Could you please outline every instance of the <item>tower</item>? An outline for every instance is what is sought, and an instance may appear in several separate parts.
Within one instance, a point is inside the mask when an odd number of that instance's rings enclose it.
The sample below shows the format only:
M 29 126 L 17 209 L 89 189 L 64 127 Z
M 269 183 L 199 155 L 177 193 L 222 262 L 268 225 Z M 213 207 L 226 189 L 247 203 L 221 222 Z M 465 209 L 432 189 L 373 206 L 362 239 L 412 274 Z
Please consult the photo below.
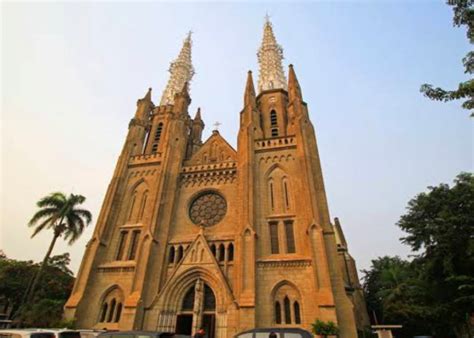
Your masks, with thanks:
M 257 93 L 251 71 L 247 75 L 236 150 L 215 129 L 205 143 L 201 141 L 204 124 L 199 107 L 193 119 L 188 112 L 191 102 L 189 84 L 195 71 L 191 62 L 192 36 L 187 36 L 177 59 L 171 64 L 169 80 L 158 107 L 153 104 L 150 90 L 137 104 L 136 116 L 130 121 L 128 134 L 105 198 L 92 239 L 88 243 L 73 291 L 65 307 L 66 317 L 76 318 L 78 327 L 153 330 L 192 334 L 202 326 L 211 338 L 231 337 L 238 332 L 255 327 L 299 326 L 307 329 L 315 319 L 332 320 L 338 324 L 343 338 L 356 337 L 356 327 L 365 324 L 364 317 L 354 315 L 364 310 L 360 292 L 353 297 L 355 264 L 350 260 L 350 274 L 344 257 L 350 257 L 340 224 L 331 225 L 314 130 L 294 68 L 290 64 L 287 82 L 282 64 L 283 50 L 276 40 L 272 25 L 268 19 L 264 25 L 263 41 L 258 53 L 260 67 Z

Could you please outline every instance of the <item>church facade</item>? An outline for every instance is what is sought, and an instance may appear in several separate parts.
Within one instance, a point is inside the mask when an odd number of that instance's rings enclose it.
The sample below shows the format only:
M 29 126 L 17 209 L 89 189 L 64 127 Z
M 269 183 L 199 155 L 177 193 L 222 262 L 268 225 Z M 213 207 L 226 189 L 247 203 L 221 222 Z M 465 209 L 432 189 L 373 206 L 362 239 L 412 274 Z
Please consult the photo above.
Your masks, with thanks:
M 192 119 L 188 110 L 191 102 L 189 84 L 194 72 L 191 60 L 191 35 L 186 38 L 178 58 L 171 64 L 169 81 L 158 106 L 152 103 L 151 88 L 144 98 L 138 100 L 136 112 L 129 124 L 128 133 L 105 197 L 92 239 L 88 243 L 72 293 L 65 307 L 65 318 L 75 319 L 78 328 L 155 330 L 191 334 L 202 327 L 210 338 L 226 338 L 244 330 L 259 327 L 298 327 L 309 329 L 316 319 L 336 321 L 342 338 L 357 338 L 357 330 L 369 323 L 354 261 L 349 254 L 339 221 L 330 219 L 315 134 L 294 69 L 290 64 L 287 78 L 282 66 L 282 49 L 276 41 L 271 23 L 267 20 L 264 26 L 263 41 L 258 53 L 260 68 L 257 94 L 251 72 L 247 75 L 236 150 L 215 129 L 205 142 L 201 141 L 204 125 L 199 108 Z

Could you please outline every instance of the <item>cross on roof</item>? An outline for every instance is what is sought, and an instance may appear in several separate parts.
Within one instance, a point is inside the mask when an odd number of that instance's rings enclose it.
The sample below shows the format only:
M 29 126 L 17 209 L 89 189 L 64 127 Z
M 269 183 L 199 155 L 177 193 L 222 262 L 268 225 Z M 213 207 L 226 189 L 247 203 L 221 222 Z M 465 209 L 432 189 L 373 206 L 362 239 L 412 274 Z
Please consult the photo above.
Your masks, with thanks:
M 216 121 L 213 125 L 215 126 L 215 130 L 218 130 L 219 126 L 222 125 L 220 122 Z

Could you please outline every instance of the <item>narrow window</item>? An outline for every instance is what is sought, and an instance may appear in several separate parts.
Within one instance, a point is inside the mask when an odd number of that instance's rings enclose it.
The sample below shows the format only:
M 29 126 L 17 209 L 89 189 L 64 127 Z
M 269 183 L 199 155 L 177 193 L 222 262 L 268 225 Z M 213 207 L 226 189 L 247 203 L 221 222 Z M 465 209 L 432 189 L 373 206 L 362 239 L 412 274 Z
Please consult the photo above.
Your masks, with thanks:
M 234 247 L 232 243 L 230 243 L 227 250 L 228 250 L 228 261 L 233 261 L 234 259 Z
M 180 262 L 183 256 L 183 248 L 181 245 L 178 247 L 177 254 L 177 262 Z
M 276 111 L 275 110 L 271 110 L 270 115 L 271 128 L 272 127 L 276 127 L 278 126 L 277 115 Z
M 138 220 L 141 221 L 143 217 L 144 212 L 147 200 L 147 197 L 148 193 L 146 192 L 143 194 L 141 206 L 140 208 Z
M 163 123 L 160 122 L 157 127 L 154 138 L 155 143 L 156 141 L 158 144 L 160 140 L 163 127 Z
M 158 148 L 158 144 L 156 142 L 154 145 L 153 143 L 152 149 L 152 153 L 156 153 Z
M 274 197 L 273 184 L 271 181 L 269 184 L 270 200 L 271 209 L 274 210 Z
M 277 301 L 275 304 L 275 320 L 276 324 L 281 324 L 281 306 L 279 302 Z
M 225 248 L 223 244 L 220 244 L 219 247 L 218 254 L 219 252 L 218 260 L 219 262 L 223 262 L 225 258 Z
M 102 304 L 102 309 L 100 318 L 99 322 L 105 322 L 106 318 L 107 311 L 108 307 L 108 305 L 105 301 L 103 305 Z
M 289 200 L 288 189 L 288 185 L 286 179 L 284 179 L 283 182 L 284 193 L 285 201 L 285 205 L 288 210 L 289 208 Z
M 194 309 L 195 292 L 195 288 L 193 285 L 187 292 L 183 300 L 181 310 L 184 311 L 193 311 Z
M 277 137 L 278 135 L 278 129 L 276 128 L 272 128 L 271 131 L 271 136 L 273 137 Z
M 287 253 L 295 253 L 295 241 L 294 236 L 293 221 L 286 221 L 284 222 L 285 226 L 285 230 L 287 245 Z
M 285 320 L 285 324 L 291 324 L 291 315 L 290 302 L 288 297 L 286 296 L 284 299 L 284 310 Z
M 133 260 L 135 259 L 138 243 L 139 238 L 140 234 L 140 231 L 133 231 L 132 236 L 130 247 L 129 256 L 129 260 Z
M 211 247 L 211 251 L 214 257 L 218 257 L 216 255 L 216 248 L 215 244 L 212 244 Z
M 113 315 L 115 310 L 116 302 L 115 298 L 113 299 L 112 299 L 110 308 L 109 313 L 107 318 L 107 322 L 111 322 L 113 318 Z
M 168 262 L 169 264 L 173 264 L 174 263 L 175 255 L 175 250 L 174 246 L 171 246 L 170 248 Z
M 128 233 L 127 231 L 122 231 L 120 232 L 119 245 L 117 251 L 116 260 L 122 260 L 125 244 Z
M 278 223 L 276 222 L 270 222 L 270 229 L 271 249 L 271 253 L 274 254 L 278 254 L 279 252 L 278 233 Z
M 299 304 L 296 300 L 294 303 L 294 313 L 295 323 L 297 324 L 301 324 L 301 321 L 300 308 Z
M 114 322 L 119 322 L 120 320 L 122 309 L 122 303 L 119 303 L 117 307 L 117 309 Z

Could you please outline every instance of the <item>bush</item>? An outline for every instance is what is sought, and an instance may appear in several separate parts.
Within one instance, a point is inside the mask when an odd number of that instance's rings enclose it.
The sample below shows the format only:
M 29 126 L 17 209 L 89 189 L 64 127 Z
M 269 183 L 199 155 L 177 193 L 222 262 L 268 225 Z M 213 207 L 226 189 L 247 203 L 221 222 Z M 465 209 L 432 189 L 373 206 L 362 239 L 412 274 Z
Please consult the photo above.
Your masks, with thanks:
M 335 323 L 331 321 L 325 322 L 318 319 L 312 325 L 312 332 L 317 335 L 327 336 L 328 335 L 336 335 L 339 333 L 339 329 Z

